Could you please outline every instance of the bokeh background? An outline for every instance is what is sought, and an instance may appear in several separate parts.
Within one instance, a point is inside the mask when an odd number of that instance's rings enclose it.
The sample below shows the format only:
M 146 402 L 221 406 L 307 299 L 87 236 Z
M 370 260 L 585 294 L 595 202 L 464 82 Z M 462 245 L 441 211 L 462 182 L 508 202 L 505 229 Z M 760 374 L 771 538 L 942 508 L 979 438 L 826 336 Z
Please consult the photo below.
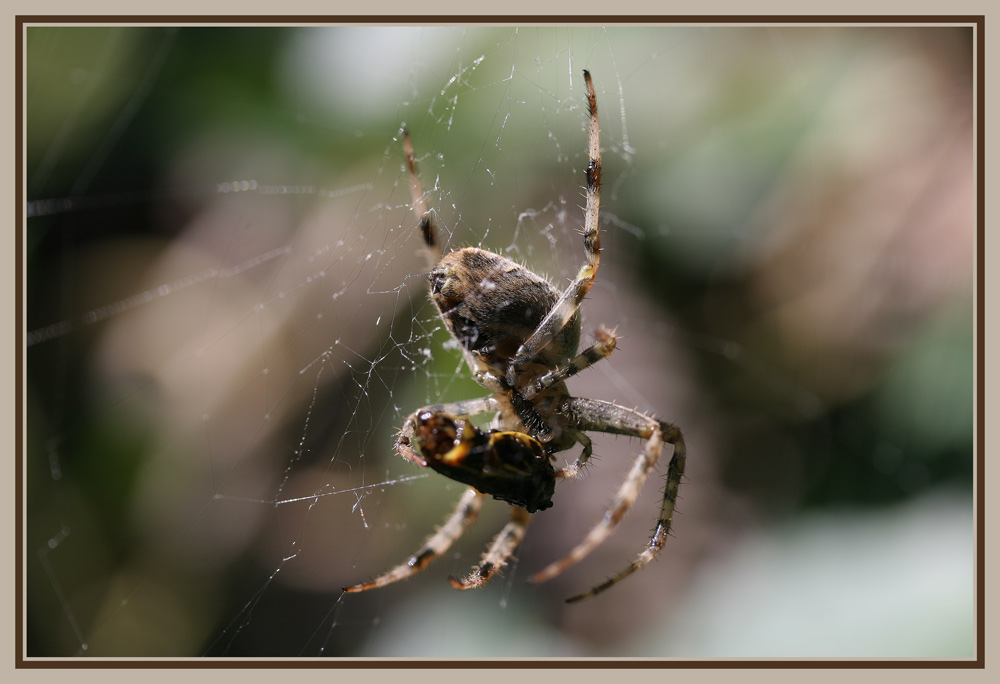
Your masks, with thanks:
M 970 657 L 974 655 L 974 267 L 976 250 L 973 32 L 965 27 L 132 27 L 32 26 L 25 38 L 27 347 L 26 646 L 29 656 L 778 657 Z M 447 242 L 501 250 L 562 285 L 577 271 L 585 152 L 584 67 L 594 75 L 600 109 L 605 180 L 601 271 L 584 309 L 584 334 L 603 323 L 623 338 L 616 354 L 571 382 L 571 391 L 653 411 L 683 427 L 690 453 L 672 538 L 657 562 L 595 600 L 567 607 L 562 600 L 622 568 L 646 542 L 662 490 L 662 467 L 613 539 L 557 580 L 533 587 L 525 577 L 570 549 L 599 518 L 640 444 L 601 436 L 585 479 L 560 485 L 553 508 L 535 517 L 513 564 L 483 591 L 454 592 L 444 578 L 467 571 L 507 515 L 495 502 L 448 555 L 406 583 L 355 596 L 339 590 L 404 560 L 448 513 L 463 489 L 392 454 L 393 433 L 408 413 L 426 403 L 481 395 L 429 308 L 398 133 L 404 124 L 413 136 L 425 188 Z

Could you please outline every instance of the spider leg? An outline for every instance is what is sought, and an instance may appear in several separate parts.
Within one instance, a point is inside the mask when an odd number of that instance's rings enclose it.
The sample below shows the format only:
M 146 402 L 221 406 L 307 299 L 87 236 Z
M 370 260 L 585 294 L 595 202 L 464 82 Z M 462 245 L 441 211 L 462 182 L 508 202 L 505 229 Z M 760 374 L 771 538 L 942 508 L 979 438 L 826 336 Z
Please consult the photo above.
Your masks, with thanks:
M 554 577 L 585 557 L 608 537 L 634 503 L 644 482 L 660 456 L 664 442 L 673 444 L 673 455 L 669 465 L 665 490 L 656 527 L 645 548 L 628 568 L 588 591 L 569 599 L 574 601 L 593 596 L 609 588 L 649 562 L 660 552 L 668 535 L 674 511 L 679 484 L 684 472 L 686 449 L 681 431 L 674 426 L 633 410 L 626 409 L 610 402 L 581 398 L 569 398 L 564 409 L 573 417 L 578 429 L 624 435 L 646 439 L 645 449 L 636 459 L 631 470 L 617 492 L 614 502 L 602 519 L 566 557 L 549 565 L 530 579 L 534 584 Z
M 470 416 L 502 410 L 499 404 L 492 396 L 474 399 L 426 406 L 419 409 L 407 417 L 397 436 L 395 447 L 398 453 L 406 459 L 422 467 L 427 465 L 426 461 L 411 445 L 415 432 L 415 427 L 418 416 L 425 413 L 440 413 Z
M 475 520 L 481 508 L 484 496 L 470 487 L 460 500 L 456 508 L 439 530 L 429 537 L 422 547 L 405 562 L 388 571 L 368 582 L 346 587 L 342 590 L 349 593 L 360 592 L 384 586 L 410 577 L 423 569 L 447 550 Z
M 504 567 L 523 538 L 526 527 L 532 516 L 524 509 L 517 506 L 511 506 L 511 519 L 494 539 L 477 567 L 469 575 L 460 579 L 449 576 L 449 582 L 454 589 L 467 590 L 481 586 L 490 580 L 495 573 Z
M 614 332 L 600 326 L 595 334 L 596 340 L 594 344 L 572 359 L 566 365 L 551 371 L 542 376 L 526 389 L 522 391 L 522 396 L 529 400 L 546 389 L 573 376 L 601 360 L 608 357 L 616 347 L 616 338 Z
M 442 247 L 437 241 L 432 214 L 424 199 L 422 186 L 418 174 L 411 140 L 408 131 L 403 129 L 403 144 L 409 176 L 412 200 L 412 208 L 418 219 L 421 232 L 427 251 L 428 263 L 432 267 L 439 262 L 442 256 Z
M 674 442 L 674 454 L 668 467 L 667 481 L 656 527 L 646 546 L 628 566 L 603 582 L 582 593 L 567 598 L 566 602 L 571 603 L 595 596 L 613 586 L 646 565 L 656 557 L 662 549 L 668 536 L 675 507 L 680 480 L 683 475 L 686 454 L 682 436 L 674 426 L 665 425 L 665 434 L 674 433 L 676 438 Z
M 573 431 L 573 438 L 583 446 L 580 456 L 572 463 L 558 470 L 554 474 L 556 478 L 565 478 L 572 479 L 578 476 L 584 466 L 589 460 L 593 452 L 592 442 L 589 437 L 582 432 L 578 431 Z
M 599 228 L 600 193 L 601 181 L 601 158 L 596 97 L 590 74 L 585 69 L 584 76 L 586 86 L 589 117 L 589 127 L 588 164 L 586 170 L 586 202 L 583 237 L 586 262 L 573 281 L 532 334 L 520 347 L 508 368 L 506 380 L 511 385 L 515 384 L 518 371 L 533 358 L 562 330 L 573 317 L 594 282 L 599 265 L 601 250 Z

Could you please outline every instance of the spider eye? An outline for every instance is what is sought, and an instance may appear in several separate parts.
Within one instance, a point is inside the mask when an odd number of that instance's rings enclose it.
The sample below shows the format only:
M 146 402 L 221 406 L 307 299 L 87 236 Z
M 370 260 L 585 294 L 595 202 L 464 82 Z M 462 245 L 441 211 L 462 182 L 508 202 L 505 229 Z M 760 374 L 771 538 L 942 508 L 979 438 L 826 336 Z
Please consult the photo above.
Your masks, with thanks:
M 433 297 L 441 294 L 446 280 L 446 276 L 438 270 L 433 270 L 430 274 L 429 278 L 430 286 L 430 290 Z

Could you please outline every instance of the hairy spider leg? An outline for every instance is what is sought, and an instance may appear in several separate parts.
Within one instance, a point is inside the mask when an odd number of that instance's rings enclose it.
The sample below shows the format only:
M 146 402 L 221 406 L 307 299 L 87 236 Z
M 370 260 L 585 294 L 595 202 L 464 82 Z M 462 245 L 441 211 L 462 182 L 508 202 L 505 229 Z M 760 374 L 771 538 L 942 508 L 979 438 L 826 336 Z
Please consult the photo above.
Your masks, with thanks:
M 523 396 L 527 401 L 557 383 L 562 382 L 610 355 L 616 347 L 616 335 L 602 326 L 595 332 L 596 342 L 565 365 L 547 373 L 537 380 L 523 392 Z M 581 431 L 572 429 L 574 439 L 583 446 L 580 456 L 571 464 L 556 471 L 555 476 L 559 478 L 576 478 L 592 455 L 592 441 Z
M 582 469 L 589 460 L 593 451 L 592 440 L 584 433 L 577 430 L 572 430 L 573 438 L 583 446 L 580 456 L 574 462 L 558 470 L 554 474 L 556 478 L 567 478 L 572 479 L 578 476 Z
M 425 243 L 429 265 L 432 267 L 440 261 L 443 253 L 442 248 L 437 238 L 432 214 L 426 203 L 416 164 L 411 140 L 408 131 L 403 129 L 403 146 L 409 175 L 413 210 L 417 217 L 422 236 Z
M 599 265 L 601 248 L 600 242 L 599 223 L 601 177 L 601 158 L 596 97 L 591 77 L 588 71 L 583 71 L 586 86 L 589 116 L 589 131 L 588 164 L 586 170 L 586 205 L 583 238 L 586 261 L 574 280 L 546 316 L 532 335 L 521 345 L 507 370 L 506 381 L 512 386 L 516 384 L 517 373 L 541 351 L 571 320 L 594 282 Z
M 665 489 L 660 512 L 655 529 L 646 546 L 627 567 L 599 584 L 586 591 L 566 599 L 566 603 L 572 603 L 595 596 L 608 589 L 651 562 L 662 550 L 668 537 L 675 508 L 678 489 L 684 470 L 686 456 L 685 445 L 679 431 L 676 427 L 661 423 L 661 429 L 673 439 L 674 453 L 669 465 Z
M 370 581 L 344 588 L 349 593 L 364 591 L 387 585 L 414 575 L 448 550 L 452 545 L 476 519 L 485 496 L 473 488 L 469 488 L 443 526 L 424 543 L 422 547 L 405 562 Z M 477 399 L 426 406 L 415 412 L 408 417 L 398 435 L 396 446 L 398 453 L 408 460 L 422 466 L 426 465 L 424 458 L 414 450 L 411 444 L 414 433 L 414 424 L 417 416 L 426 412 L 473 415 L 499 410 L 499 404 L 491 396 Z
M 575 375 L 601 360 L 608 357 L 615 349 L 617 339 L 614 333 L 601 326 L 595 333 L 596 340 L 594 344 L 589 347 L 566 364 L 543 375 L 530 386 L 522 392 L 523 398 L 529 400 L 546 389 Z
M 470 574 L 463 578 L 449 577 L 449 582 L 454 589 L 466 590 L 482 586 L 492 578 L 494 574 L 505 566 L 524 537 L 526 527 L 532 516 L 524 509 L 517 506 L 511 506 L 510 513 L 512 518 L 496 536 L 483 556 L 481 562 Z
M 470 487 L 459 501 L 455 509 L 440 529 L 427 539 L 423 546 L 406 561 L 368 582 L 342 588 L 346 592 L 351 593 L 364 591 L 384 586 L 410 577 L 428 566 L 431 562 L 445 553 L 451 546 L 476 519 L 481 508 L 484 495 Z
M 631 470 L 619 489 L 612 505 L 601 520 L 579 544 L 562 559 L 553 563 L 530 578 L 530 582 L 537 583 L 551 579 L 585 557 L 608 537 L 633 505 L 647 477 L 659 458 L 665 441 L 673 446 L 673 455 L 669 466 L 664 494 L 656 527 L 646 547 L 626 569 L 584 593 L 571 597 L 567 601 L 574 602 L 601 593 L 648 563 L 660 552 L 669 533 L 675 507 L 678 489 L 685 468 L 686 448 L 682 434 L 677 427 L 634 410 L 626 409 L 610 402 L 576 397 L 567 400 L 566 411 L 573 416 L 577 429 L 623 435 L 646 439 L 645 449 L 636 459 Z

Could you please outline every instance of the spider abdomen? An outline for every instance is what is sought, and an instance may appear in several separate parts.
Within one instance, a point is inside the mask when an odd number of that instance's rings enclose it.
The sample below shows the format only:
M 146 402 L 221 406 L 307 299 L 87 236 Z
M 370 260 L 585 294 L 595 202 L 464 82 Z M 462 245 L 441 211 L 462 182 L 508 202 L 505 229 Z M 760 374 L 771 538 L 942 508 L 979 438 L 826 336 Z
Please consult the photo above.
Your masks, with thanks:
M 478 353 L 484 362 L 496 369 L 504 369 L 527 338 L 532 334 L 559 299 L 561 293 L 546 280 L 506 257 L 478 248 L 463 248 L 445 255 L 430 273 L 430 290 L 431 296 L 450 332 L 467 351 Z M 580 336 L 580 321 L 575 316 L 539 354 L 535 361 L 548 368 L 554 368 L 576 353 Z

